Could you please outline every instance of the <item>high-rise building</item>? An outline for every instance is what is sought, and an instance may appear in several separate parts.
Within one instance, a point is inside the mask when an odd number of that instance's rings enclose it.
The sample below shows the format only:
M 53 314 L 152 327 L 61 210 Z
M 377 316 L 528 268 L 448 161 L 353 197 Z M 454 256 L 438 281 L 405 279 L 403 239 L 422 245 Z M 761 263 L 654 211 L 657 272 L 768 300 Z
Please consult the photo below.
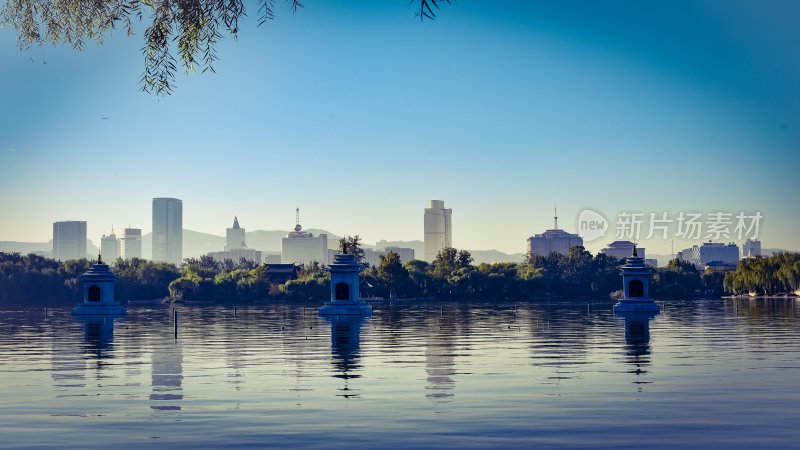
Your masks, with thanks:
M 623 241 L 615 241 L 611 243 L 605 248 L 600 251 L 602 253 L 608 256 L 621 260 L 631 256 L 633 252 L 634 243 L 630 241 L 625 240 Z M 645 258 L 645 248 L 637 246 L 637 253 L 639 257 Z M 648 259 L 645 259 L 645 263 L 647 263 Z
M 429 200 L 429 207 L 425 209 L 424 218 L 424 230 L 425 260 L 430 262 L 434 260 L 439 251 L 447 247 L 452 247 L 452 223 L 451 221 L 452 209 L 444 209 L 444 201 L 440 200 Z
M 120 257 L 124 259 L 141 258 L 142 256 L 142 236 L 141 229 L 126 228 L 121 239 L 120 251 Z
M 528 249 L 531 255 L 538 255 L 545 256 L 552 252 L 566 255 L 571 247 L 583 247 L 583 240 L 579 235 L 566 232 L 558 228 L 557 219 L 557 211 L 554 217 L 554 228 L 533 236 L 527 239 Z
M 87 221 L 63 221 L 53 223 L 53 249 L 52 254 L 54 259 L 62 261 L 87 258 Z
M 115 233 L 114 233 L 112 227 L 112 233 L 109 235 L 103 235 L 101 239 L 101 245 L 100 252 L 104 260 L 109 264 L 114 262 L 120 255 L 120 245 Z
M 315 238 L 311 232 L 303 232 L 299 220 L 299 207 L 296 211 L 296 224 L 293 232 L 290 232 L 286 237 L 282 239 L 282 247 L 281 260 L 283 264 L 302 264 L 316 261 L 322 264 L 327 264 L 328 260 L 328 251 L 327 234 L 321 234 Z
M 701 269 L 711 263 L 719 263 L 730 266 L 734 266 L 738 263 L 739 257 L 739 251 L 738 246 L 734 243 L 725 244 L 721 243 L 715 243 L 710 241 L 704 243 L 700 246 L 695 245 L 691 247 L 678 252 L 676 256 L 679 260 L 689 262 Z
M 238 217 L 235 217 L 232 228 L 226 228 L 226 244 L 224 249 L 225 251 L 237 249 L 247 248 L 245 241 L 245 229 L 240 227 L 238 220 Z
M 152 205 L 152 259 L 155 261 L 178 264 L 182 263 L 182 200 L 173 198 L 154 198 Z
M 396 246 L 388 246 L 384 248 L 384 254 L 388 254 L 389 252 L 393 252 L 397 254 L 403 264 L 414 259 L 415 257 L 415 252 L 413 248 L 400 247 Z
M 212 252 L 208 254 L 217 261 L 220 262 L 227 260 L 238 262 L 242 259 L 262 264 L 262 252 L 252 249 L 247 248 L 245 241 L 245 229 L 240 227 L 237 216 L 235 217 L 232 228 L 226 228 L 226 244 L 223 252 Z
M 744 243 L 742 249 L 742 257 L 745 258 L 758 256 L 762 256 L 761 245 L 760 240 L 755 240 L 747 239 Z
M 405 248 L 393 246 L 390 246 L 383 249 L 378 249 L 364 248 L 365 261 L 371 266 L 376 267 L 380 265 L 381 260 L 381 256 L 386 256 L 388 253 L 393 252 L 397 254 L 402 264 L 414 259 L 414 250 L 410 248 Z

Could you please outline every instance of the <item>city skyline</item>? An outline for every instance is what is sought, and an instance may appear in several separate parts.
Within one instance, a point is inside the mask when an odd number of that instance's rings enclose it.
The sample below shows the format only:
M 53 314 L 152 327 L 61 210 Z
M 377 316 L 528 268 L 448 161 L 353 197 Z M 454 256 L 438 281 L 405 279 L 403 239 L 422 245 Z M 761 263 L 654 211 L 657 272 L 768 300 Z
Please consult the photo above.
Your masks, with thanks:
M 245 216 L 250 229 L 289 229 L 295 205 L 304 207 L 306 227 L 362 236 L 366 240 L 423 240 L 418 208 L 432 198 L 443 198 L 458 214 L 453 246 L 519 252 L 527 237 L 548 229 L 553 202 L 563 211 L 562 228 L 575 233 L 574 212 L 590 207 L 611 216 L 620 211 L 761 211 L 765 217 L 761 237 L 766 248 L 800 249 L 800 210 L 786 205 L 800 157 L 796 147 L 800 137 L 800 59 L 794 23 L 800 4 L 774 1 L 769 8 L 743 1 L 639 5 L 636 1 L 601 7 L 588 2 L 560 2 L 552 5 L 511 2 L 501 9 L 482 3 L 463 3 L 444 9 L 436 21 L 421 23 L 400 3 L 363 7 L 362 3 L 315 4 L 256 29 L 252 19 L 242 24 L 239 41 L 222 40 L 216 75 L 178 75 L 178 90 L 170 97 L 159 98 L 138 92 L 141 40 L 112 34 L 101 47 L 89 43 L 81 53 L 62 46 L 18 50 L 13 30 L 0 28 L 0 55 L 3 59 L 0 118 L 0 230 L 1 240 L 45 242 L 53 221 L 85 219 L 92 242 L 115 227 L 147 227 L 148 199 L 166 194 L 187 202 L 184 220 L 188 229 L 219 235 L 234 215 Z M 335 198 L 325 190 L 342 158 L 357 165 L 358 182 L 338 183 Z M 671 242 L 648 242 L 651 253 L 669 253 Z M 619 198 L 619 186 L 633 181 L 641 187 Z M 84 194 L 97 178 L 104 189 L 91 189 L 91 202 Z M 218 186 L 237 186 L 235 196 Z
M 541 249 L 533 252 L 537 254 L 544 254 L 554 251 L 565 254 L 570 246 L 581 245 L 591 252 L 595 254 L 603 253 L 607 250 L 606 246 L 617 242 L 631 242 L 625 240 L 624 236 L 615 235 L 619 230 L 610 229 L 605 233 L 601 239 L 591 238 L 595 241 L 591 243 L 584 243 L 582 238 L 584 235 L 573 234 L 562 229 L 558 224 L 558 218 L 553 216 L 554 224 L 546 229 L 543 234 L 537 233 L 533 234 L 526 239 L 526 243 L 523 249 L 515 251 L 500 251 L 510 256 L 514 254 L 525 254 L 533 250 L 531 244 L 532 240 L 536 240 L 554 233 L 561 233 L 558 237 L 562 234 L 567 238 L 571 238 L 568 244 L 566 241 L 553 248 L 547 245 Z M 683 247 L 687 246 L 689 247 L 701 245 L 712 242 L 723 244 L 735 243 L 742 248 L 742 256 L 747 254 L 745 248 L 754 236 L 745 232 L 742 239 L 736 239 L 734 227 L 735 223 L 732 217 L 732 221 L 727 228 L 727 232 L 733 232 L 732 236 L 715 239 L 701 238 L 705 233 L 698 233 L 697 238 L 691 239 L 669 239 L 670 250 L 662 253 L 653 252 L 660 256 L 670 255 L 680 257 L 680 252 Z M 446 230 L 446 237 L 441 239 L 435 243 L 431 240 L 431 248 L 443 246 L 447 246 L 446 242 L 449 242 L 452 226 L 449 219 L 452 212 L 450 208 L 444 209 L 444 202 L 441 200 L 429 200 L 427 208 L 424 208 L 424 219 L 421 225 L 424 230 L 436 228 L 433 223 L 428 223 L 429 216 L 438 211 L 445 211 L 446 220 L 439 225 L 442 229 Z M 233 226 L 226 228 L 225 236 L 213 231 L 208 233 L 204 232 L 200 232 L 190 227 L 181 227 L 181 231 L 188 230 L 213 236 L 224 239 L 226 243 L 222 253 L 219 252 L 220 249 L 212 249 L 210 254 L 221 255 L 226 251 L 235 247 L 240 247 L 231 243 L 235 241 L 247 248 L 245 241 L 245 229 L 239 226 L 238 216 L 235 216 Z M 300 225 L 299 208 L 295 208 L 295 224 L 294 231 L 284 230 L 272 230 L 258 229 L 250 231 L 252 232 L 260 232 L 262 231 L 273 232 L 277 231 L 289 233 L 284 236 L 289 238 L 308 235 Z M 399 240 L 390 240 L 382 239 L 375 241 L 361 240 L 368 246 L 373 247 L 372 242 L 375 242 L 374 247 L 379 248 L 384 247 L 386 242 L 406 242 L 410 244 L 414 242 L 422 248 L 426 248 L 425 239 Z M 178 214 L 179 218 L 183 216 L 182 199 L 168 198 L 153 198 L 153 213 L 156 212 L 156 204 L 176 203 L 179 209 Z M 356 234 L 342 233 L 337 233 L 323 227 L 309 228 L 314 230 L 321 231 L 327 235 L 342 236 L 352 236 Z M 642 248 L 642 243 L 656 242 L 660 239 L 657 236 L 653 239 L 632 239 Z M 138 229 L 126 229 L 125 231 L 133 231 L 138 232 L 138 244 L 141 248 L 141 242 L 142 230 Z M 278 249 L 259 247 L 251 249 L 251 253 L 257 250 L 264 251 L 275 251 Z M 499 250 L 496 248 L 465 248 L 469 250 L 482 251 L 490 250 L 489 251 Z M 417 257 L 426 260 L 432 260 L 433 256 L 425 255 L 421 252 Z M 117 243 L 118 251 L 122 251 L 123 240 L 119 239 Z M 642 235 L 647 234 L 646 222 L 642 227 Z M 760 254 L 761 243 L 761 239 L 757 237 L 758 249 Z M 96 244 L 101 244 L 106 237 L 104 234 Z M 157 220 L 154 214 L 151 221 L 154 223 L 164 220 Z M 190 251 L 190 255 L 184 255 L 184 257 L 198 256 Z M 239 237 L 234 237 L 232 242 L 232 232 Z M 795 251 L 794 249 L 776 249 L 782 250 Z M 54 227 L 59 223 L 64 222 L 53 222 Z M 182 251 L 186 252 L 186 247 L 182 247 Z M 315 242 L 321 237 L 314 237 Z M 768 250 L 776 248 L 767 246 Z M 678 224 L 678 227 L 689 228 Z M 87 241 L 94 243 L 89 237 Z M 326 248 L 331 248 L 326 245 L 322 246 Z M 701 229 L 703 223 L 699 223 Z M 335 241 L 332 241 L 333 245 L 335 245 Z M 656 228 L 657 224 L 652 226 Z M 173 228 L 177 231 L 177 227 Z

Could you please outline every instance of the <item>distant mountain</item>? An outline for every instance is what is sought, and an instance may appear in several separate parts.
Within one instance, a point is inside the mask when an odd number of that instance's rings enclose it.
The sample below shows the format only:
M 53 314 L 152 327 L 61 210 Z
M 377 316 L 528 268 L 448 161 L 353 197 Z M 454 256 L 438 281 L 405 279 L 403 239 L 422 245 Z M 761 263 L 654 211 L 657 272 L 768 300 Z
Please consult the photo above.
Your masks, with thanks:
M 44 252 L 48 255 L 52 252 L 52 240 L 44 243 L 33 243 L 13 241 L 0 241 L 0 252 L 26 254 Z M 92 255 L 96 256 L 100 250 L 96 247 L 91 240 L 87 240 L 87 256 Z
M 52 251 L 52 241 L 44 243 L 33 243 L 10 241 L 0 241 L 0 252 L 11 253 L 17 252 L 22 254 L 26 254 L 38 252 L 48 252 Z
M 524 259 L 525 254 L 519 253 L 509 254 L 495 250 L 468 250 L 472 255 L 475 264 L 486 263 L 521 263 Z

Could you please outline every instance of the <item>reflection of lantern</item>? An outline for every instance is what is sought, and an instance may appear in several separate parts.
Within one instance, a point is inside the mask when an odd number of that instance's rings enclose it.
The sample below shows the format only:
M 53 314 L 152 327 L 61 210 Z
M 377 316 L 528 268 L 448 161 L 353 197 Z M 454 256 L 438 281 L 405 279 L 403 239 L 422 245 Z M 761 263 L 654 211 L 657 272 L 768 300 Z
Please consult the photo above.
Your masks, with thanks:
M 320 314 L 327 315 L 371 315 L 371 309 L 366 303 L 360 300 L 359 289 L 359 274 L 362 268 L 353 255 L 344 253 L 335 255 L 333 263 L 329 267 L 330 273 L 331 301 L 326 303 L 320 310 Z
M 635 311 L 650 312 L 659 312 L 660 308 L 649 296 L 649 284 L 651 273 L 650 268 L 644 263 L 644 259 L 637 255 L 636 247 L 634 245 L 633 256 L 626 258 L 626 264 L 622 266 L 623 287 L 624 297 L 614 307 L 615 312 Z
M 83 303 L 77 306 L 72 313 L 78 315 L 110 315 L 126 314 L 125 308 L 115 302 L 114 292 L 116 277 L 110 269 L 108 265 L 104 264 L 100 256 L 97 263 L 92 265 L 92 267 L 80 277 L 83 284 Z

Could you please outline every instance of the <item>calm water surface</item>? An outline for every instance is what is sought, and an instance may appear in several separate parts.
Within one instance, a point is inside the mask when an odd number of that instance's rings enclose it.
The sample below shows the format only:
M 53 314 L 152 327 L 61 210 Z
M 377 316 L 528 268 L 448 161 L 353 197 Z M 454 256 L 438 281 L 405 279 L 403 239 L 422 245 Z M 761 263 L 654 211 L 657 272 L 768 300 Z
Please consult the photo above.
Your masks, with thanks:
M 170 307 L 132 304 L 125 319 L 74 319 L 67 310 L 7 308 L 0 315 L 0 448 L 95 448 L 153 446 L 157 448 L 246 447 L 313 447 L 514 448 L 538 446 L 553 448 L 796 448 L 800 437 L 800 300 L 714 300 L 671 302 L 653 320 L 614 318 L 609 303 L 564 302 L 528 303 L 437 302 L 375 305 L 374 317 L 364 320 L 318 318 L 315 306 L 287 304 L 231 307 L 213 306 L 178 306 L 178 338 L 175 334 Z

